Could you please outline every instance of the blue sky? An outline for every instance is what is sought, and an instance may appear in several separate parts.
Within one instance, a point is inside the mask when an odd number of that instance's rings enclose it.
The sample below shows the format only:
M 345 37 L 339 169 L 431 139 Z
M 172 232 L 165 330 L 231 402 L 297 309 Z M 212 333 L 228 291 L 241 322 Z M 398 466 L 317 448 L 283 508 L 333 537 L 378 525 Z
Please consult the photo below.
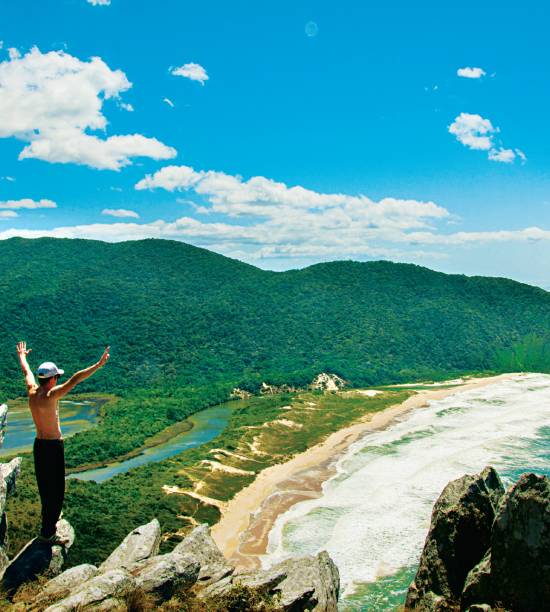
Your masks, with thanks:
M 413 262 L 447 272 L 505 276 L 550 288 L 550 160 L 548 111 L 550 96 L 548 20 L 550 9 L 540 2 L 394 2 L 390 3 L 298 1 L 184 3 L 180 1 L 108 0 L 20 0 L 2 3 L 0 17 L 0 237 L 49 235 L 117 240 L 157 237 L 183 240 L 266 268 L 283 269 L 331 259 L 388 259 Z

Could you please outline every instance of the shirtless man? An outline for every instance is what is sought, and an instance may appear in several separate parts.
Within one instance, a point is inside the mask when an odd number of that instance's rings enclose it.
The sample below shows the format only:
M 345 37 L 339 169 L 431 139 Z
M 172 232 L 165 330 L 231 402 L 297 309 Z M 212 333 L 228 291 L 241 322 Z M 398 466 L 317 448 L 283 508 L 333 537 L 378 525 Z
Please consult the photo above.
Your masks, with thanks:
M 109 346 L 97 363 L 76 373 L 63 384 L 58 384 L 59 378 L 65 372 L 51 362 L 46 362 L 40 365 L 37 371 L 39 384 L 37 384 L 27 361 L 27 356 L 33 349 L 27 349 L 25 342 L 18 342 L 17 351 L 27 387 L 29 404 L 36 430 L 36 436 L 33 449 L 36 478 L 42 506 L 42 526 L 40 534 L 41 539 L 52 543 L 56 543 L 56 525 L 61 514 L 65 490 L 65 475 L 64 444 L 60 427 L 58 401 L 76 386 L 104 365 L 109 358 Z

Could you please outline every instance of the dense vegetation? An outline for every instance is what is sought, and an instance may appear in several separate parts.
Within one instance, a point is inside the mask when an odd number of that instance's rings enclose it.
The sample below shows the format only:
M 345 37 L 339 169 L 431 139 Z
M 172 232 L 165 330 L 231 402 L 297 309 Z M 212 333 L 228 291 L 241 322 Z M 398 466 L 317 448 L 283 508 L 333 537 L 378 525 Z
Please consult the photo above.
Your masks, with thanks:
M 282 273 L 269 272 L 180 242 L 149 240 L 111 244 L 86 240 L 16 238 L 0 242 L 0 396 L 20 396 L 22 388 L 14 351 L 15 340 L 26 339 L 32 349 L 32 365 L 48 358 L 57 362 L 69 372 L 97 360 L 105 343 L 112 346 L 112 362 L 82 389 L 126 394 L 128 388 L 163 389 L 228 380 L 253 389 L 260 381 L 306 383 L 320 371 L 332 371 L 357 384 L 379 384 L 472 371 L 533 369 L 550 371 L 550 293 L 509 280 L 440 274 L 418 266 L 383 262 L 335 262 Z
M 183 494 L 167 494 L 163 488 L 166 484 L 184 490 L 192 490 L 194 484 L 200 482 L 200 492 L 213 500 L 228 501 L 237 492 L 252 482 L 258 472 L 269 466 L 286 461 L 295 454 L 304 451 L 335 431 L 366 415 L 403 401 L 410 394 L 410 390 L 390 390 L 379 396 L 365 400 L 364 396 L 325 394 L 314 392 L 257 397 L 235 402 L 228 428 L 213 440 L 157 463 L 150 463 L 100 483 L 68 479 L 64 514 L 76 530 L 77 537 L 69 555 L 69 564 L 74 565 L 84 562 L 100 563 L 131 530 L 155 517 L 160 521 L 164 533 L 173 536 L 163 540 L 162 551 L 166 551 L 194 524 L 206 522 L 213 525 L 221 516 L 217 507 Z M 9 498 L 7 509 L 10 522 L 10 549 L 13 554 L 34 536 L 40 521 L 40 505 L 34 474 L 32 455 L 23 455 L 23 464 L 15 495 Z M 212 469 L 205 460 L 216 459 L 215 449 L 220 449 L 236 455 L 223 458 L 224 463 L 243 470 L 234 474 Z M 253 453 L 249 444 L 261 431 L 260 454 Z M 302 425 L 294 429 L 276 424 L 281 417 Z
M 99 463 L 123 456 L 141 447 L 157 433 L 184 420 L 193 413 L 228 399 L 231 390 L 229 385 L 213 384 L 207 387 L 199 387 L 191 386 L 187 388 L 136 390 L 125 398 L 114 397 L 102 405 L 99 426 L 79 433 L 66 440 L 66 464 L 69 469 L 88 464 Z

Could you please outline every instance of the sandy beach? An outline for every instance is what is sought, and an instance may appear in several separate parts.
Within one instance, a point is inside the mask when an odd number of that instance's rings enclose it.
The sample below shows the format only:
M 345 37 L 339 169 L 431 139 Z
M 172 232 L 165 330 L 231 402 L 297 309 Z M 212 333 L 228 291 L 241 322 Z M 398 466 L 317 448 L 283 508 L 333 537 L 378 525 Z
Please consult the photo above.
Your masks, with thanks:
M 475 388 L 480 388 L 521 375 L 516 373 L 482 378 L 466 379 L 462 382 L 454 380 L 447 383 L 453 387 L 443 387 L 439 384 L 428 390 L 419 391 L 405 401 L 379 412 L 367 415 L 365 419 L 333 433 L 323 441 L 285 463 L 267 468 L 260 473 L 254 482 L 237 494 L 222 510 L 222 518 L 212 529 L 213 538 L 224 554 L 241 570 L 259 567 L 259 555 L 265 554 L 271 529 L 278 516 L 300 501 L 321 496 L 323 482 L 335 474 L 335 462 L 357 440 L 364 434 L 386 427 L 397 417 L 411 410 L 425 406 L 432 400 L 439 400 L 454 394 Z

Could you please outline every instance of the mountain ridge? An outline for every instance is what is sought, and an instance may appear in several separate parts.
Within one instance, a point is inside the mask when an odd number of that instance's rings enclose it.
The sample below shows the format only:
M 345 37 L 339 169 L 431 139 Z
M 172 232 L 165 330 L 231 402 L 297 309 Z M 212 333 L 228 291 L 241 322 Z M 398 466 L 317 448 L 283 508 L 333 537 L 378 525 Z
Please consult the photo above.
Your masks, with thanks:
M 526 369 L 550 371 L 550 294 L 540 288 L 504 278 L 444 274 L 418 265 L 387 262 L 333 261 L 280 272 L 267 270 L 185 243 L 158 238 L 114 243 L 70 238 L 13 238 L 0 242 L 0 291 L 3 298 L 0 304 L 0 392 L 9 397 L 22 393 L 16 363 L 9 351 L 14 341 L 24 338 L 34 350 L 33 359 L 59 361 L 68 372 L 96 359 L 103 343 L 113 345 L 113 359 L 107 371 L 88 383 L 88 390 L 192 384 L 220 380 L 231 381 L 252 389 L 262 382 L 305 384 L 322 370 L 337 374 L 356 384 L 382 384 L 422 378 L 439 378 L 458 373 Z

